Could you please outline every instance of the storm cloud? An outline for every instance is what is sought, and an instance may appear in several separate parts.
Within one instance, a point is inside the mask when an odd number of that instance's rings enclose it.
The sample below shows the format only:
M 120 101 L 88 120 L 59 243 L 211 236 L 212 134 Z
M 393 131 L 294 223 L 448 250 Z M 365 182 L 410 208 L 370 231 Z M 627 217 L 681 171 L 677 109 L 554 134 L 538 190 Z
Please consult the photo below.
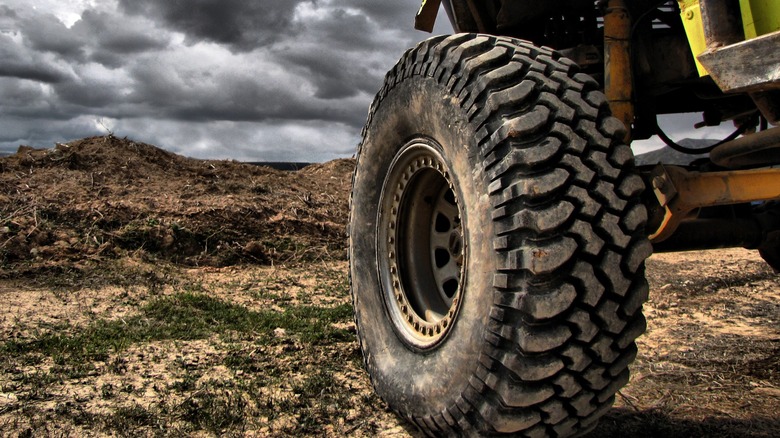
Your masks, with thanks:
M 48 0 L 10 0 L 0 7 L 0 131 L 0 151 L 13 151 L 21 144 L 50 148 L 55 142 L 111 132 L 195 157 L 252 160 L 285 160 L 318 161 L 353 154 L 368 107 L 385 74 L 406 49 L 429 35 L 412 30 L 413 16 L 419 6 L 418 0 L 390 2 L 370 0 L 265 0 L 257 3 L 240 0 L 193 0 L 186 2 L 154 0 L 80 0 L 65 3 Z

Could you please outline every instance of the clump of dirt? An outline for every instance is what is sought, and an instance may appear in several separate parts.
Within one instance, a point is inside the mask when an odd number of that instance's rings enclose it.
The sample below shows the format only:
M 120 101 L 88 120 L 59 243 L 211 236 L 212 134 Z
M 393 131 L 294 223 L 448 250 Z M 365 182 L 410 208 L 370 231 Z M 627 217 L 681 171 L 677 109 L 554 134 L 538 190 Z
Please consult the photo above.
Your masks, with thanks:
M 348 196 L 353 166 L 353 160 L 339 160 L 307 167 L 294 173 L 230 161 L 211 161 L 186 158 L 140 142 L 106 136 L 81 139 L 46 150 L 22 146 L 16 154 L 0 159 L 0 276 L 77 268 L 87 263 L 130 255 L 194 266 L 222 266 L 240 263 L 271 264 L 281 262 L 344 258 Z

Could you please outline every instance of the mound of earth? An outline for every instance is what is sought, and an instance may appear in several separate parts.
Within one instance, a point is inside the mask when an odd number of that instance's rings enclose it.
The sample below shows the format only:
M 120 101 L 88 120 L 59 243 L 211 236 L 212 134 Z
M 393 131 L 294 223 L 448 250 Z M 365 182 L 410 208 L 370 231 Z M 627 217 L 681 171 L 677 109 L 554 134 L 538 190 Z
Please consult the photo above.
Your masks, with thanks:
M 283 261 L 344 258 L 349 189 L 354 164 L 353 160 L 339 160 L 311 166 L 296 172 L 283 172 L 264 167 L 229 161 L 211 161 L 186 158 L 143 143 L 108 136 L 82 139 L 47 150 L 21 146 L 16 154 L 0 159 L 0 276 L 67 267 L 130 255 L 188 265 L 222 266 L 238 263 L 270 264 Z

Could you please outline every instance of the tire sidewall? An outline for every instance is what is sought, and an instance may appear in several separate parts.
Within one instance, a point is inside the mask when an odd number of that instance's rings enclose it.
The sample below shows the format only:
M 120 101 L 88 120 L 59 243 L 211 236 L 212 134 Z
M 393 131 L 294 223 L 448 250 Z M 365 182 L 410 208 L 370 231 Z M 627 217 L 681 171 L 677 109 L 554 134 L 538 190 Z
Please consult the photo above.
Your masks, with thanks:
M 366 364 L 377 392 L 394 408 L 402 408 L 415 416 L 436 415 L 463 394 L 478 365 L 493 299 L 492 276 L 495 271 L 495 259 L 492 255 L 492 225 L 487 182 L 479 159 L 474 132 L 456 98 L 430 77 L 414 76 L 399 83 L 384 96 L 366 129 L 358 160 L 351 210 L 350 237 L 351 275 L 356 318 Z M 461 210 L 465 243 L 465 266 L 460 307 L 455 321 L 444 339 L 430 350 L 416 351 L 409 347 L 398 337 L 386 308 L 378 266 L 377 239 L 378 207 L 385 177 L 395 156 L 404 146 L 414 139 L 429 139 L 441 147 L 441 154 L 448 169 Z

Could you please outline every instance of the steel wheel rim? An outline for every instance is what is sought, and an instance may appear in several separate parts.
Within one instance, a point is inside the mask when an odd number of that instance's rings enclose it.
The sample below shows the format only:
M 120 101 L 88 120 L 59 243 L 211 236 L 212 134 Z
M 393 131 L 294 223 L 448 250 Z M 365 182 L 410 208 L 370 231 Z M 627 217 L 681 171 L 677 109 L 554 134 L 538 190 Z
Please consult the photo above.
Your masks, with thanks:
M 380 202 L 378 240 L 378 264 L 383 285 L 384 301 L 396 332 L 406 345 L 415 349 L 430 349 L 439 344 L 453 327 L 462 298 L 466 246 L 461 221 L 461 211 L 447 165 L 437 148 L 425 141 L 417 141 L 408 144 L 397 154 L 391 165 L 384 183 Z

